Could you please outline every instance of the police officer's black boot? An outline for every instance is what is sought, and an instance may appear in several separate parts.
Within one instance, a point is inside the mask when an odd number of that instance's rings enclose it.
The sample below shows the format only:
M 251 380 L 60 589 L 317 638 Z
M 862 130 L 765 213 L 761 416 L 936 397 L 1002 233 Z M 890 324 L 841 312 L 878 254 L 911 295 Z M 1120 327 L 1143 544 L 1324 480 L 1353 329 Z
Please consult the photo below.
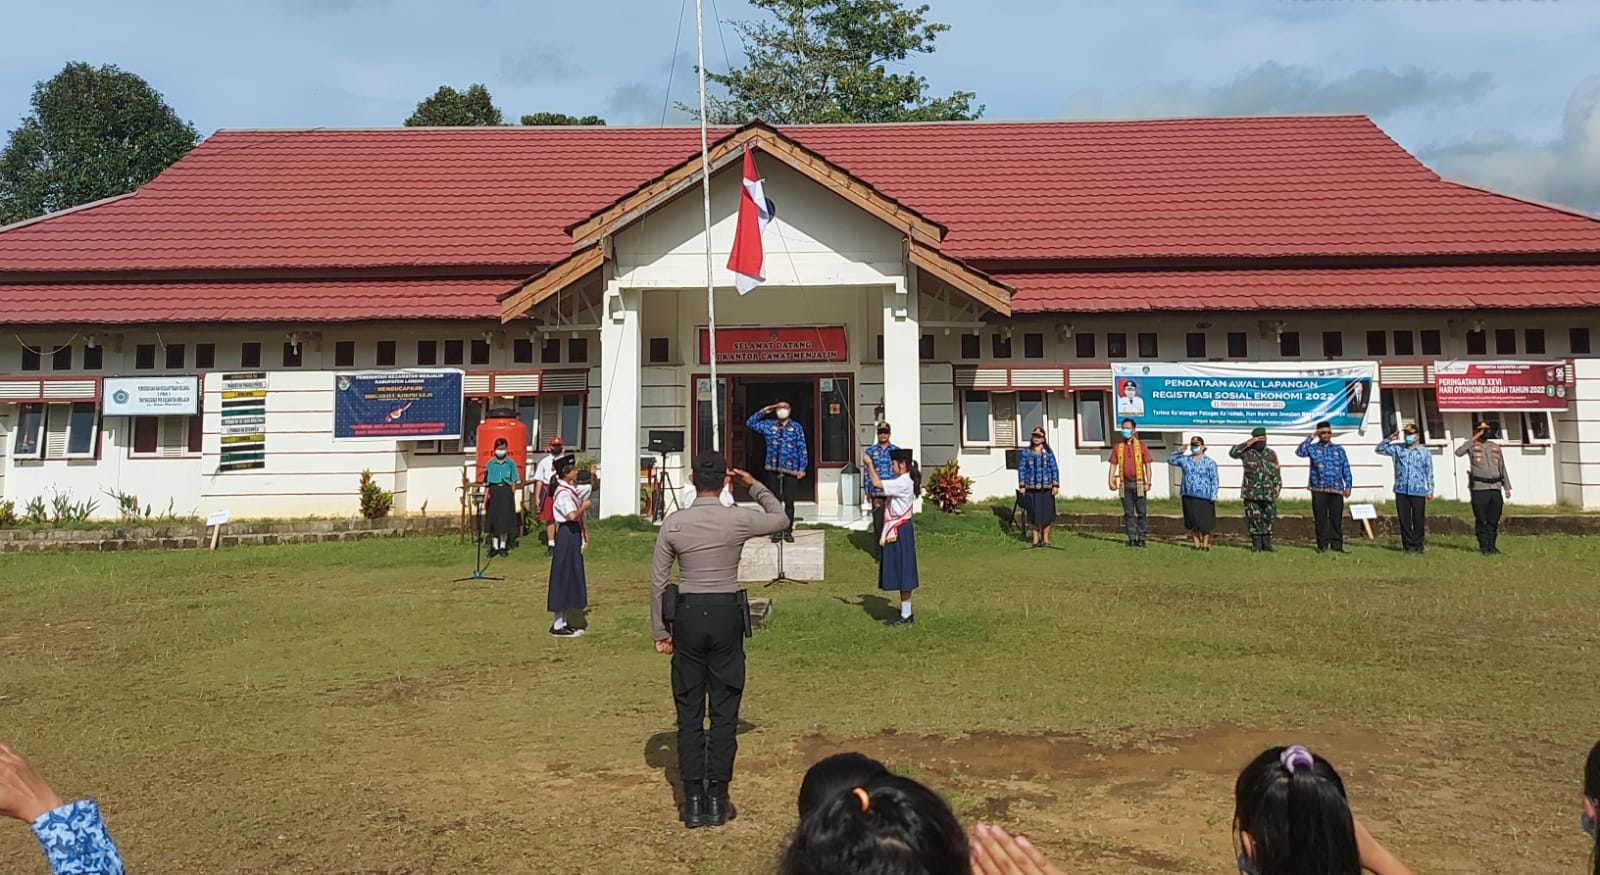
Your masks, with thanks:
M 1262 546 L 1261 549 L 1265 552 L 1275 552 L 1275 549 L 1272 544 L 1272 537 L 1269 533 L 1261 537 Z
M 680 811 L 680 818 L 685 825 L 691 829 L 707 826 L 711 823 L 709 815 L 709 804 L 705 788 L 700 782 L 686 781 L 684 787 L 684 796 Z
M 1262 549 L 1262 536 L 1255 534 L 1251 534 L 1251 552 L 1260 552 Z
M 707 815 L 707 823 L 711 825 L 720 826 L 736 817 L 736 811 L 729 797 L 727 784 L 720 782 L 708 782 Z

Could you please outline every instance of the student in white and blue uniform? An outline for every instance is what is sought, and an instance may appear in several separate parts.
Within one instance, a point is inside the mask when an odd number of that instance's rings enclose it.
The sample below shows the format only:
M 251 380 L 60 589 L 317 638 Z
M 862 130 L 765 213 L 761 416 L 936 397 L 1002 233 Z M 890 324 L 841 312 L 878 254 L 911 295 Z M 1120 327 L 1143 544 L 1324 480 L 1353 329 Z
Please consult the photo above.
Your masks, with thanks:
M 910 449 L 896 449 L 891 454 L 891 478 L 883 479 L 872 465 L 869 456 L 863 455 L 863 466 L 875 487 L 881 490 L 887 501 L 883 533 L 879 540 L 881 551 L 879 565 L 878 586 L 880 590 L 898 592 L 900 596 L 900 613 L 886 623 L 890 626 L 908 625 L 914 622 L 912 611 L 912 592 L 920 586 L 911 518 L 921 482 L 920 474 Z
M 584 610 L 587 606 L 587 590 L 583 554 L 587 541 L 584 519 L 591 506 L 587 488 L 578 484 L 578 473 L 574 458 L 571 454 L 560 457 L 555 464 L 555 475 L 549 486 L 552 497 L 552 515 L 557 525 L 556 543 L 552 552 L 548 586 L 547 609 L 554 615 L 550 635 L 560 638 L 578 637 L 584 634 L 584 630 L 570 625 L 567 616 L 569 612 Z

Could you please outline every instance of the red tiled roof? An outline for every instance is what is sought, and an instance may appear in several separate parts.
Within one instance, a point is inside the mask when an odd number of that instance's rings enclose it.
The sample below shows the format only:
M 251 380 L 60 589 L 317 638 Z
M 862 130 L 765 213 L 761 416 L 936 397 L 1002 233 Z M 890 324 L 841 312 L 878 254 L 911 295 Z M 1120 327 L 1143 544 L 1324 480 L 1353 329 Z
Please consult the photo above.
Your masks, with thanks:
M 1017 289 L 1012 301 L 1013 312 L 1245 311 L 1262 310 L 1366 309 L 1578 308 L 1600 306 L 1600 264 L 1592 265 L 1489 266 L 1434 266 L 1371 268 L 1115 271 L 996 273 L 995 278 Z
M 88 283 L 0 283 L 0 300 L 6 308 L 5 321 L 26 324 L 76 323 L 93 324 L 229 321 L 233 322 L 340 321 L 398 319 L 475 319 L 493 316 L 500 312 L 496 297 L 517 281 L 514 277 L 460 279 L 385 279 L 149 282 L 119 281 Z
M 969 261 L 1360 255 L 1369 256 L 1600 251 L 1600 221 L 1440 180 L 1363 116 L 1106 122 L 964 123 L 783 128 L 781 132 L 948 229 L 944 254 Z M 0 271 L 199 270 L 549 264 L 570 252 L 570 239 L 561 231 L 698 150 L 698 131 L 686 128 L 503 128 L 219 132 L 135 195 L 0 232 Z

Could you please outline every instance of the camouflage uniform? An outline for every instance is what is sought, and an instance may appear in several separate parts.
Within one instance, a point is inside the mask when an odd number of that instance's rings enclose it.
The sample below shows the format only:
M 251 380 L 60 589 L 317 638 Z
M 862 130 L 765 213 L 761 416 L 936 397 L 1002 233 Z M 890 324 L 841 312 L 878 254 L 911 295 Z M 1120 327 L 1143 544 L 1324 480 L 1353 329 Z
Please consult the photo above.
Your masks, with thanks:
M 1268 447 L 1256 447 L 1247 442 L 1231 448 L 1230 457 L 1243 461 L 1243 472 L 1241 492 L 1246 520 L 1255 549 L 1271 550 L 1271 540 L 1276 514 L 1276 502 L 1282 487 L 1281 471 L 1275 451 Z

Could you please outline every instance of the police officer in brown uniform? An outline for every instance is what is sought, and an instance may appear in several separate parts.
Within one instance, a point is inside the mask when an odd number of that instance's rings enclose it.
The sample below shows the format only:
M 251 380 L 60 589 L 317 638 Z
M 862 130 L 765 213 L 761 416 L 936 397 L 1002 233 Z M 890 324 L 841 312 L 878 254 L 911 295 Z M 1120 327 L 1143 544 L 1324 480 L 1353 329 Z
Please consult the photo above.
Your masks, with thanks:
M 1511 494 L 1511 482 L 1501 447 L 1489 437 L 1494 432 L 1488 421 L 1480 421 L 1470 439 L 1457 448 L 1456 455 L 1469 457 L 1468 477 L 1470 498 L 1475 520 L 1475 531 L 1482 555 L 1499 555 L 1497 540 L 1504 502 Z
M 728 469 L 720 453 L 704 452 L 695 457 L 691 477 L 697 494 L 693 503 L 666 518 L 657 537 L 651 580 L 652 631 L 657 652 L 672 655 L 671 682 L 676 708 L 678 757 L 685 792 L 679 818 L 690 828 L 722 824 L 736 816 L 727 794 L 737 748 L 736 730 L 745 679 L 744 638 L 750 635 L 748 601 L 738 585 L 738 569 L 744 543 L 749 539 L 781 533 L 791 524 L 783 504 L 770 490 L 745 471 Z M 746 487 L 761 509 L 722 506 L 718 496 L 729 481 Z M 672 562 L 677 561 L 681 579 L 675 587 L 667 585 Z M 704 725 L 709 700 L 710 731 Z

